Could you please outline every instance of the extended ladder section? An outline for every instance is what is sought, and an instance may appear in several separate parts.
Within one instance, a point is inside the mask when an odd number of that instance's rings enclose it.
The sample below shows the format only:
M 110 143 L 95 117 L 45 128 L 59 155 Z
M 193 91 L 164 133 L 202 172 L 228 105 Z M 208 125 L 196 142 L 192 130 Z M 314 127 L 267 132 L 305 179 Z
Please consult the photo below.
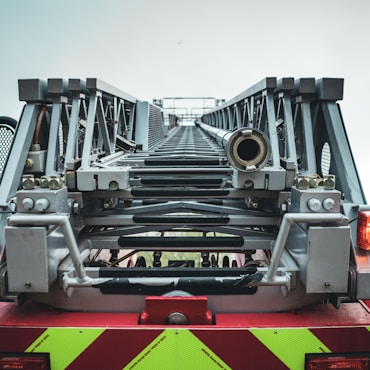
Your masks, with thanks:
M 19 99 L 26 101 L 1 178 L 0 201 L 4 233 L 1 237 L 0 299 L 19 301 L 28 298 L 71 310 L 125 311 L 130 312 L 142 310 L 147 295 L 207 295 L 210 308 L 215 312 L 278 311 L 329 300 L 334 303 L 370 297 L 369 267 L 356 243 L 356 221 L 358 210 L 367 208 L 348 142 L 337 101 L 342 99 L 343 79 L 319 79 L 267 78 L 230 100 L 198 117 L 192 125 L 178 125 L 179 120 L 173 115 L 168 117 L 160 107 L 137 99 L 94 77 L 85 81 L 76 79 L 19 80 Z

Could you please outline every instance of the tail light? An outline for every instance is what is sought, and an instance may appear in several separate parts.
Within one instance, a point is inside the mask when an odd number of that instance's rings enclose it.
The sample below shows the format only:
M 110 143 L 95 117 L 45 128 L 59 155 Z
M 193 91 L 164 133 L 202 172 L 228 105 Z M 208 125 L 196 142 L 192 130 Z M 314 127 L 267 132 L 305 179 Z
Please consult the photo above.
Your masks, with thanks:
M 370 370 L 370 353 L 345 353 L 341 354 L 337 353 L 322 353 L 320 354 L 306 354 L 305 370 L 329 370 L 333 369 L 364 370 Z
M 0 370 L 10 370 L 14 369 L 21 370 L 50 370 L 50 359 L 48 353 L 0 353 Z
M 358 215 L 357 232 L 357 245 L 362 249 L 366 250 L 370 250 L 370 211 L 360 211 Z

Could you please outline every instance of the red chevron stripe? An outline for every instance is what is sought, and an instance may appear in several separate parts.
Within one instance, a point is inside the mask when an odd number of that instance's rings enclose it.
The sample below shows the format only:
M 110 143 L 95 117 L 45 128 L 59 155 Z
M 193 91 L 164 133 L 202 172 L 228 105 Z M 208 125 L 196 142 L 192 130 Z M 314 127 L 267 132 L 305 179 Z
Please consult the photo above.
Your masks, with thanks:
M 366 328 L 362 327 L 338 327 L 336 328 L 326 328 L 310 329 L 312 333 L 316 336 L 333 352 L 353 352 L 370 351 L 370 332 Z
M 5 328 L 0 328 L 0 351 L 5 352 L 10 351 L 17 352 L 22 352 L 32 344 L 46 329 L 40 328 L 17 328 L 7 327 Z
M 91 364 L 94 364 L 94 368 L 99 369 L 120 370 L 126 365 L 157 337 L 163 330 L 118 329 L 108 329 L 99 337 L 78 357 L 68 366 L 67 370 L 78 370 L 91 368 Z
M 257 369 L 263 369 L 286 370 L 287 368 L 271 351 L 250 333 L 246 328 L 242 330 L 192 330 L 192 333 L 195 335 L 208 347 L 227 364 L 234 370 Z

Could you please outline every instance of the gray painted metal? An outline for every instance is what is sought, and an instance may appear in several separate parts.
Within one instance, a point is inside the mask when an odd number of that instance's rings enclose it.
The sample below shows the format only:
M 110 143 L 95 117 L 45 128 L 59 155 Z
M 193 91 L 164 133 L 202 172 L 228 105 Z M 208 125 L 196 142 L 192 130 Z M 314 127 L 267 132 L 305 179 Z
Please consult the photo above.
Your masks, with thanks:
M 12 148 L 17 148 L 10 151 L 6 164 L 1 174 L 0 193 L 0 207 L 6 208 L 11 197 L 13 197 L 18 189 L 19 184 L 29 150 L 32 141 L 37 119 L 38 107 L 36 104 L 28 103 L 25 108 L 22 115 L 15 134 Z
M 9 290 L 13 292 L 38 292 L 47 293 L 50 285 L 49 277 L 48 254 L 48 249 L 46 237 L 46 229 L 43 227 L 30 227 L 22 228 L 6 227 L 5 231 L 7 243 L 13 247 L 7 250 L 7 258 L 8 276 Z
M 8 219 L 8 225 L 37 225 L 35 226 L 43 225 L 56 225 L 61 227 L 63 231 L 66 244 L 68 248 L 77 277 L 81 282 L 85 282 L 88 278 L 85 271 L 78 246 L 68 217 L 69 216 L 61 214 L 49 215 L 19 215 L 21 214 L 12 216 Z M 37 273 L 37 269 L 35 269 L 35 273 Z
M 348 220 L 341 214 L 302 214 L 288 213 L 283 216 L 278 235 L 275 244 L 269 267 L 265 277 L 265 281 L 275 280 L 277 271 L 281 258 L 289 233 L 292 224 L 297 223 L 307 223 L 309 224 L 326 223 L 348 224 Z
M 342 79 L 281 78 L 268 77 L 225 103 L 203 114 L 202 121 L 192 126 L 176 126 L 179 117 L 164 117 L 160 108 L 144 102 L 96 78 L 78 79 L 20 80 L 20 98 L 27 102 L 14 138 L 14 143 L 5 166 L 0 187 L 0 205 L 3 210 L 0 223 L 8 232 L 0 234 L 0 299 L 11 299 L 12 291 L 29 293 L 32 299 L 69 309 L 123 311 L 134 311 L 143 306 L 145 296 L 102 294 L 96 285 L 112 279 L 129 267 L 111 267 L 119 253 L 126 260 L 136 254 L 125 241 L 135 235 L 142 250 L 150 252 L 191 252 L 199 256 L 208 253 L 215 262 L 219 253 L 228 253 L 231 259 L 243 260 L 255 267 L 262 280 L 248 280 L 248 284 L 259 287 L 255 295 L 209 295 L 210 308 L 218 312 L 274 311 L 294 308 L 332 298 L 369 298 L 369 263 L 356 245 L 356 222 L 351 222 L 365 201 L 337 102 L 343 95 Z M 234 165 L 230 152 L 240 155 L 237 144 L 245 139 L 245 135 L 255 137 L 254 153 L 264 156 L 264 160 L 249 171 Z M 134 280 L 144 284 L 164 284 L 161 275 L 148 278 L 145 267 Z M 336 185 L 324 186 L 326 179 L 322 170 L 324 145 L 329 153 L 325 159 L 328 172 L 335 177 Z M 29 246 L 43 256 L 39 260 L 26 252 L 17 260 L 27 246 L 18 239 L 33 234 Z M 58 189 L 42 188 L 37 179 L 45 181 L 56 174 Z M 238 243 L 209 245 L 211 239 L 225 237 L 238 239 Z M 9 255 L 9 286 L 5 278 L 5 248 Z M 109 256 L 101 262 L 92 259 L 99 249 Z M 194 237 L 197 243 L 185 243 L 179 248 L 174 241 Z M 94 266 L 93 261 L 110 267 L 101 278 L 102 268 Z M 199 241 L 208 236 L 207 249 L 199 247 Z M 25 160 L 36 163 L 31 170 L 24 169 Z M 36 179 L 21 178 L 28 170 Z M 230 278 L 221 267 L 214 267 L 221 271 L 221 278 Z M 148 234 L 156 244 L 144 243 Z M 35 136 L 40 147 L 30 147 Z M 26 182 L 31 182 L 30 188 L 20 189 Z M 21 264 L 29 264 L 20 274 Z M 346 285 L 349 271 L 351 283 Z

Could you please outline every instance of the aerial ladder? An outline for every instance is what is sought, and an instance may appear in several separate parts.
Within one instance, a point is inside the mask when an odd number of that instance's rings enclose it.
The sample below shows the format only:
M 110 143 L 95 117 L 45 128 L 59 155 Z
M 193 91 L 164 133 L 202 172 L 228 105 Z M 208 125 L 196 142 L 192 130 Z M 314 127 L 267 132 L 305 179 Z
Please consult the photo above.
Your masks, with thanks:
M 282 78 L 268 77 L 228 101 L 218 100 L 216 105 L 199 114 L 190 113 L 194 123 L 181 124 L 187 117 L 167 112 L 160 99 L 151 103 L 140 100 L 99 79 L 19 79 L 19 99 L 25 103 L 19 122 L 1 120 L 0 134 L 7 131 L 6 154 L 1 165 L 0 202 L 1 212 L 0 257 L 0 366 L 34 366 L 56 369 L 99 368 L 149 368 L 154 360 L 160 368 L 190 368 L 193 359 L 185 354 L 192 351 L 201 368 L 305 369 L 348 368 L 368 369 L 370 361 L 370 240 L 368 236 L 370 213 L 352 155 L 338 102 L 343 98 L 343 78 Z M 62 355 L 62 340 L 73 343 L 70 355 Z M 123 355 L 119 349 L 119 344 L 129 349 Z M 27 332 L 25 339 L 18 342 L 16 338 Z M 102 355 L 109 348 L 115 348 L 112 354 Z M 246 357 L 244 348 L 249 348 L 252 353 Z

